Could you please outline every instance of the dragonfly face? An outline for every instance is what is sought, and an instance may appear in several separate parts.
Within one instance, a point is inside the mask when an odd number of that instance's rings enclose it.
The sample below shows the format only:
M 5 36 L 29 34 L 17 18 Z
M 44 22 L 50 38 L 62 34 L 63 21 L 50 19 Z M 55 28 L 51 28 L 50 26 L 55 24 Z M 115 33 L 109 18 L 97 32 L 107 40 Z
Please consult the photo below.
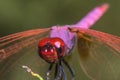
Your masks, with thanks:
M 56 63 L 58 60 L 59 59 L 64 56 L 65 56 L 66 51 L 65 53 L 66 50 L 65 48 L 66 48 L 64 41 L 62 39 L 55 37 L 57 38 L 46 38 L 41 40 L 38 47 L 39 47 L 39 55 L 45 60 L 50 63 Z

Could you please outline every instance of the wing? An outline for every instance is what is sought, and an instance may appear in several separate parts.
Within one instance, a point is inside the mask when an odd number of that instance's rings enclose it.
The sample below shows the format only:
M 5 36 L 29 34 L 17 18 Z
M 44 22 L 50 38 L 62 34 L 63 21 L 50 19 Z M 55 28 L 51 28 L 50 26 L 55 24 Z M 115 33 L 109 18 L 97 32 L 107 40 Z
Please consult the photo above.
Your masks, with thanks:
M 43 38 L 47 37 L 49 33 L 50 29 L 51 28 L 43 28 L 45 29 L 40 29 L 30 30 L 26 31 L 13 34 L 0 38 L 0 79 L 3 80 L 33 80 L 34 78 L 33 76 L 22 68 L 23 65 L 28 66 L 34 71 L 42 76 L 44 76 L 44 72 L 47 68 L 47 64 L 39 57 L 37 53 L 38 53 L 38 48 L 37 50 L 38 45 L 37 47 L 39 41 Z
M 105 33 L 98 31 L 87 29 L 87 30 L 78 28 L 76 29 L 73 28 L 72 31 L 77 31 L 78 33 L 78 53 L 79 51 L 80 62 L 79 60 L 82 70 L 83 68 L 83 71 L 86 75 L 88 77 L 92 80 L 120 80 L 120 75 L 119 77 L 120 73 L 120 37 L 115 36 Z
M 44 29 L 40 29 L 30 30 L 26 31 L 13 34 L 0 38 L 0 61 L 4 60 L 5 59 L 11 55 L 19 52 L 26 47 L 28 47 L 30 45 L 35 46 L 31 44 L 34 44 L 40 40 L 40 38 L 41 40 L 44 35 L 45 37 L 45 33 L 47 33 L 50 29 L 51 28 L 46 28 Z

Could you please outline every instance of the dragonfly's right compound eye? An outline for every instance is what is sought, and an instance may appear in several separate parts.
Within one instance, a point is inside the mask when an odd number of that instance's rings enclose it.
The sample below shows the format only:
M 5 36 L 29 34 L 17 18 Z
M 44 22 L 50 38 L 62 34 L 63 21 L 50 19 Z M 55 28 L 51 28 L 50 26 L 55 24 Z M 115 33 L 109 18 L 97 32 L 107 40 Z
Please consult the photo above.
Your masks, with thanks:
M 65 46 L 64 41 L 59 38 L 45 38 L 41 40 L 39 44 L 39 53 L 40 57 L 44 59 L 46 61 L 50 63 L 52 63 L 57 62 L 59 58 L 64 56 L 65 54 Z

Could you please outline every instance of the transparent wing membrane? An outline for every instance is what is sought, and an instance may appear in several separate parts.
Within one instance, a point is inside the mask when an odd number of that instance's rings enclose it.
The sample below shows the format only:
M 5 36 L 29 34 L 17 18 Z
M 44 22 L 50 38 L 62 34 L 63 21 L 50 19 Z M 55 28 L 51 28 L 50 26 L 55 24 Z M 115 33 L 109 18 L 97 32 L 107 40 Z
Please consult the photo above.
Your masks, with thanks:
M 44 37 L 46 33 L 44 33 L 48 31 L 51 30 L 47 28 L 45 29 L 40 29 L 30 30 L 22 32 L 16 33 L 17 34 L 13 34 L 0 38 L 0 61 L 4 60 L 5 59 L 11 55 L 16 53 L 19 52 L 26 47 L 30 47 L 28 46 L 32 45 L 32 47 L 35 43 L 42 39 L 43 35 Z
M 43 77 L 45 74 L 47 67 L 47 63 L 38 56 L 37 51 L 37 42 L 36 42 L 30 45 L 18 52 L 17 53 L 17 54 L 12 55 L 1 62 L 0 67 L 0 79 L 3 80 L 37 80 L 37 78 L 32 76 L 30 73 L 26 72 L 26 70 L 22 69 L 23 64 L 24 65 L 28 66 L 35 72 L 39 74 L 44 78 L 46 77 Z M 19 74 L 21 75 L 18 75 Z
M 0 39 L 0 46 L 3 46 L 10 43 L 11 42 L 18 40 L 22 38 L 23 38 L 36 35 L 44 32 L 50 30 L 46 28 L 47 29 L 38 29 L 25 31 L 13 34 L 6 36 L 5 36 L 1 38 Z
M 47 68 L 47 63 L 46 63 L 39 57 L 37 53 L 38 53 L 38 49 L 37 47 L 39 40 L 48 36 L 50 29 L 51 28 L 45 29 L 39 29 L 26 31 L 14 34 L 13 34 L 0 38 L 0 79 L 3 80 L 33 80 L 34 78 L 34 77 L 30 75 L 32 74 L 27 73 L 23 68 L 22 70 L 22 66 L 24 65 L 28 66 L 33 69 L 38 70 L 34 72 L 39 73 L 43 76 L 44 76 L 43 68 Z M 19 74 L 21 75 L 18 75 Z M 36 76 L 35 78 L 36 79 Z
M 119 76 L 120 72 L 120 60 L 119 62 L 120 58 L 120 37 L 115 36 L 105 33 L 98 31 L 87 29 L 88 30 L 84 29 L 80 29 L 76 28 L 78 29 L 73 28 L 72 31 L 74 31 L 78 32 L 78 49 L 80 56 L 79 54 L 80 58 L 80 64 L 84 72 L 90 79 L 95 80 L 119 80 L 120 78 Z

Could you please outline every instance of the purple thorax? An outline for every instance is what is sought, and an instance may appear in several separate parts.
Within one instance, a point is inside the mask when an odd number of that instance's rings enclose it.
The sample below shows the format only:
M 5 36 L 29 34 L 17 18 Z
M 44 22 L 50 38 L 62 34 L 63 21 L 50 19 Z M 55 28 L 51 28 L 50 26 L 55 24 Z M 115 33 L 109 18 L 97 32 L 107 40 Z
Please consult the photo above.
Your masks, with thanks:
M 62 39 L 65 43 L 67 48 L 67 50 L 66 54 L 68 54 L 73 48 L 75 44 L 76 40 L 76 34 L 69 31 L 68 28 L 69 27 L 71 26 L 67 25 L 64 25 L 66 26 L 54 26 L 50 29 L 52 29 L 50 35 L 51 39 L 53 37 L 58 37 Z

